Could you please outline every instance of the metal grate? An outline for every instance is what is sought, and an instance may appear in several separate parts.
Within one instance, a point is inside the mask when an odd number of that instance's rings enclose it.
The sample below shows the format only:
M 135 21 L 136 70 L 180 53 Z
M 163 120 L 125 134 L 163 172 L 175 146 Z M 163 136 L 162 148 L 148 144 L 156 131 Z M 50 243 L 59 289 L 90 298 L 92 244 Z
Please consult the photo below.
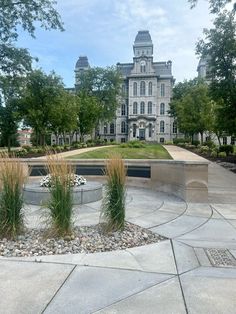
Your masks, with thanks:
M 211 248 L 207 248 L 209 249 L 205 249 L 206 255 L 207 253 L 208 258 L 213 266 L 218 267 L 236 267 L 236 260 L 230 252 L 226 249 L 221 249 Z

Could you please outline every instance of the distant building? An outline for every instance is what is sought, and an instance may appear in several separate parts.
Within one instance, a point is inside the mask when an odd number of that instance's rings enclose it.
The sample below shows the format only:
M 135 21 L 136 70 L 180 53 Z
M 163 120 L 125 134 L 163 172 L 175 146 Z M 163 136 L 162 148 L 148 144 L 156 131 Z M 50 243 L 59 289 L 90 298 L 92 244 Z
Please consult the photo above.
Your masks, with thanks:
M 149 141 L 155 141 L 163 143 L 171 140 L 177 136 L 177 127 L 173 119 L 168 113 L 174 80 L 172 73 L 172 61 L 153 62 L 153 43 L 148 30 L 138 31 L 133 46 L 134 57 L 132 63 L 117 63 L 117 69 L 121 72 L 123 80 L 122 87 L 122 96 L 119 100 L 120 105 L 117 110 L 115 119 L 110 122 L 102 124 L 97 132 L 101 139 L 109 141 L 125 142 L 131 140 L 137 139 Z M 85 71 L 90 68 L 87 56 L 80 56 L 76 64 L 75 71 L 75 87 L 79 89 L 79 75 L 81 71 Z
M 32 145 L 31 140 L 31 136 L 33 132 L 32 129 L 20 129 L 18 130 L 17 131 L 17 135 L 18 135 L 17 139 L 20 145 L 20 146 L 24 146 L 25 145 L 30 146 Z

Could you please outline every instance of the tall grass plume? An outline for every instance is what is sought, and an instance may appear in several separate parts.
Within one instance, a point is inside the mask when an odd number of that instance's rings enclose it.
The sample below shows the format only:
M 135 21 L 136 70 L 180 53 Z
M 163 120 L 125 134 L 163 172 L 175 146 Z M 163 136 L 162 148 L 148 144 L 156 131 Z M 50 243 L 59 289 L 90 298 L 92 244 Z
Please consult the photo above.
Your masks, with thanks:
M 126 169 L 123 161 L 120 155 L 111 155 L 109 159 L 106 161 L 105 174 L 107 178 L 107 182 L 105 186 L 105 195 L 103 199 L 102 207 L 101 212 L 101 219 L 103 223 L 104 231 L 109 232 L 120 230 L 124 229 L 125 217 L 125 206 L 126 190 L 125 186 L 126 178 Z
M 0 236 L 13 238 L 18 235 L 22 231 L 24 226 L 23 207 L 23 186 L 26 179 L 28 175 L 26 168 L 17 158 L 10 158 L 8 154 L 2 151 L 0 154 Z
M 62 236 L 71 233 L 72 224 L 73 204 L 73 188 L 70 183 L 71 182 L 71 178 L 74 174 L 73 167 L 64 159 L 59 159 L 57 155 L 49 154 L 47 156 L 47 167 L 48 171 L 51 175 L 51 180 L 52 184 L 49 188 L 51 198 L 48 203 L 49 213 L 52 224 L 52 230 L 55 235 Z

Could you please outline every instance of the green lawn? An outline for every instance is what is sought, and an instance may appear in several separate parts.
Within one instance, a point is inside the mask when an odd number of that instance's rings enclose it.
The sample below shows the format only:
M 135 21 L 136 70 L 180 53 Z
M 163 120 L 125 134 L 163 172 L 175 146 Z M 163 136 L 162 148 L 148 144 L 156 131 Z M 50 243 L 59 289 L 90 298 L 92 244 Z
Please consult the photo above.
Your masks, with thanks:
M 80 154 L 69 157 L 66 158 L 71 159 L 104 159 L 108 158 L 109 154 L 114 153 L 118 153 L 125 159 L 172 159 L 168 152 L 163 148 L 163 146 L 156 144 L 152 144 L 148 145 L 144 145 L 146 146 L 142 148 L 131 148 L 129 147 L 123 148 L 119 146 L 109 147 L 105 147 L 98 150 L 92 151 L 85 153 Z

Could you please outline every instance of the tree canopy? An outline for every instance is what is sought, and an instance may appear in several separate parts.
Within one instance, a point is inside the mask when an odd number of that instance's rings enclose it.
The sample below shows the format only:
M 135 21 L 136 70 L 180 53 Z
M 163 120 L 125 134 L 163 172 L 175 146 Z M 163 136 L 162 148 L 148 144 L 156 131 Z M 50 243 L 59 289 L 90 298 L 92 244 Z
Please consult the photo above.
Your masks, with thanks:
M 96 98 L 99 109 L 97 111 L 98 116 L 96 121 L 105 121 L 113 119 L 115 115 L 118 104 L 118 96 L 120 93 L 121 78 L 120 74 L 115 67 L 109 67 L 105 68 L 95 67 L 82 72 L 77 76 L 79 83 L 76 88 L 78 92 L 82 92 L 87 95 L 92 96 Z
M 210 94 L 215 102 L 221 102 L 220 111 L 224 121 L 222 121 L 225 130 L 230 134 L 236 134 L 236 23 L 234 17 L 234 12 L 227 12 L 225 11 L 218 14 L 214 22 L 214 28 L 204 30 L 205 39 L 200 40 L 197 45 L 197 53 L 202 57 L 208 59 L 208 76 L 207 78 L 210 83 Z
M 64 86 L 60 77 L 59 77 L 52 72 L 51 74 L 47 75 L 40 70 L 35 70 L 28 75 L 26 81 L 26 85 L 22 93 L 22 97 L 20 101 L 20 110 L 25 123 L 33 128 L 40 142 L 40 146 L 45 144 L 45 137 L 51 125 L 51 121 L 52 113 L 53 109 L 60 104 L 61 98 L 64 92 Z
M 234 1 L 232 0 L 208 0 L 211 13 L 218 13 L 228 4 Z M 191 4 L 191 8 L 194 8 L 196 5 L 198 1 L 199 0 L 189 0 L 187 1 Z M 236 3 L 234 3 L 234 8 L 236 7 Z
M 17 42 L 19 26 L 25 31 L 27 31 L 30 35 L 34 37 L 37 23 L 42 27 L 46 29 L 58 29 L 63 30 L 63 28 L 60 16 L 54 7 L 56 2 L 52 0 L 1 0 L 0 9 L 0 30 L 1 28 L 0 37 L 0 76 L 5 74 L 14 76 L 15 75 L 21 75 L 27 72 L 31 69 L 31 63 L 32 59 L 27 49 L 15 47 L 16 40 Z
M 196 79 L 194 80 L 186 81 L 183 83 L 179 83 L 174 87 L 173 94 L 173 99 L 170 105 L 171 109 L 171 115 L 174 116 L 177 122 L 179 130 L 184 133 L 193 137 L 194 133 L 195 134 L 201 133 L 201 140 L 203 136 L 203 132 L 212 130 L 213 117 L 212 114 L 212 108 L 213 104 L 210 98 L 208 93 L 208 89 L 207 85 Z

